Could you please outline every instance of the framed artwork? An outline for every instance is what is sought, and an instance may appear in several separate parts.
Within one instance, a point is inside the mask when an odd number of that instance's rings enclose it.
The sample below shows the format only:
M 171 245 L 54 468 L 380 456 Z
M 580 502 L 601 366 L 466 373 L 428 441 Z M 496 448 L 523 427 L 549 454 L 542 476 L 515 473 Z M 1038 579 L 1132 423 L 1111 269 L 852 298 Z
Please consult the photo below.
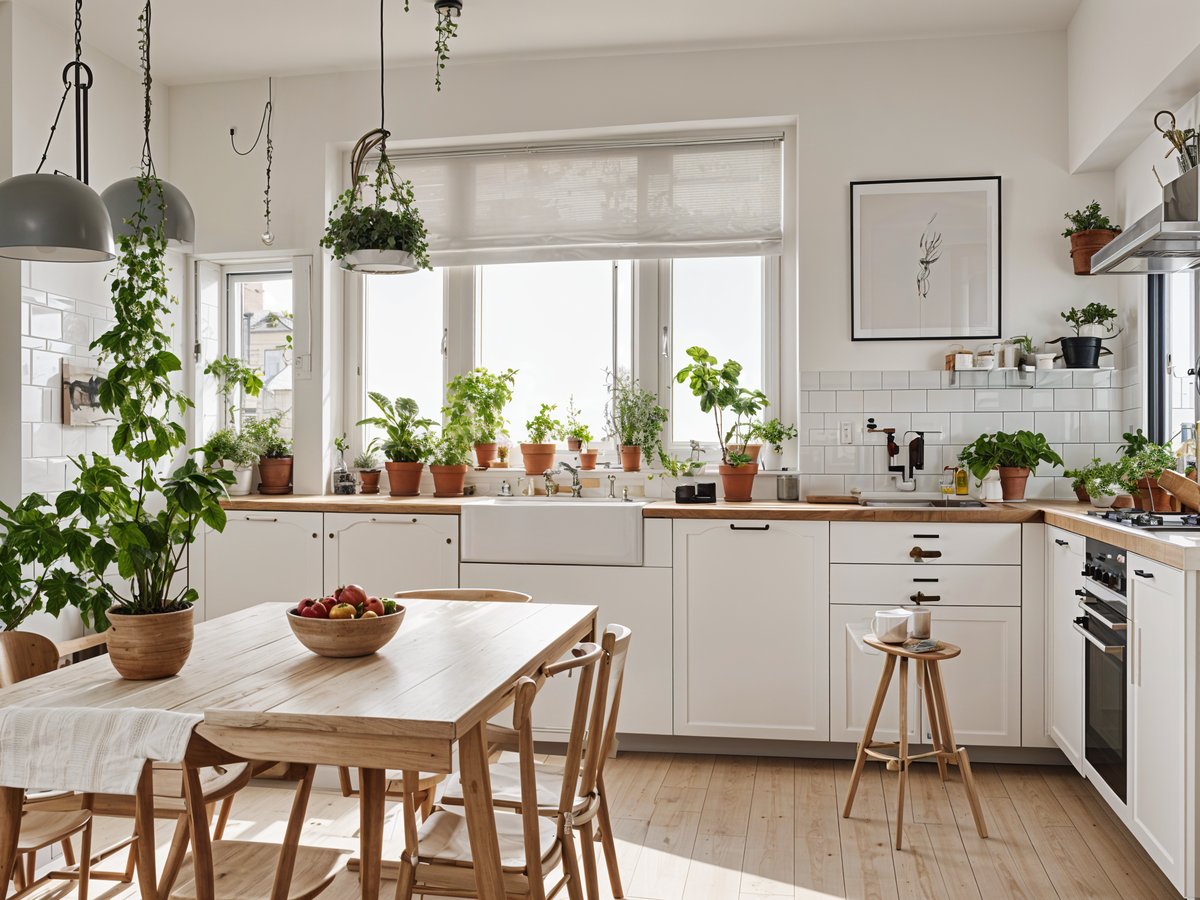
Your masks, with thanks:
M 62 362 L 63 424 L 71 426 L 88 426 L 117 423 L 117 418 L 101 409 L 99 398 L 100 387 L 105 380 L 105 375 L 96 368 L 73 365 L 65 360 Z
M 851 224 L 852 340 L 985 339 L 1001 336 L 1000 205 L 1000 176 L 851 182 Z

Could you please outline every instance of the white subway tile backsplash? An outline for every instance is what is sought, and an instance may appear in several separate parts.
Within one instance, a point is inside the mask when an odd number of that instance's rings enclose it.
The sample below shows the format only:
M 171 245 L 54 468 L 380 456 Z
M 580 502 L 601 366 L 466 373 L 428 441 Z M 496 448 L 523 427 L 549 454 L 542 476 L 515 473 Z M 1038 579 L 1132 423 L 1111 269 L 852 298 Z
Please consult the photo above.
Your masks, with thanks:
M 22 385 L 21 418 L 22 422 L 39 422 L 44 421 L 43 398 L 44 389 L 34 386 Z
M 64 426 L 51 422 L 31 424 L 31 456 L 40 457 L 61 457 L 63 453 L 62 431 Z
M 925 432 L 927 443 L 939 445 L 951 443 L 951 417 L 950 413 L 917 412 L 911 414 L 910 422 L 905 430 L 917 430 Z
M 906 371 L 885 371 L 881 373 L 881 388 L 888 390 L 905 389 L 909 388 L 909 373 Z
M 815 428 L 809 430 L 809 444 L 820 447 L 821 446 L 833 445 L 838 443 L 838 433 L 837 429 Z
M 1092 406 L 1092 390 L 1084 388 L 1067 388 L 1053 391 L 1054 401 L 1054 409 L 1059 410 L 1090 410 Z
M 892 396 L 892 392 L 887 390 L 868 390 L 863 392 L 863 406 L 864 410 L 870 410 L 878 412 L 888 412 L 891 410 Z
M 62 454 L 71 457 L 80 455 L 87 452 L 87 433 L 94 429 L 87 427 L 80 427 L 62 426 Z
M 58 310 L 31 304 L 29 308 L 30 316 L 30 336 L 35 338 L 52 339 L 57 340 L 61 338 L 62 330 L 62 313 Z
M 31 424 L 24 423 L 19 426 L 21 438 L 21 457 L 24 458 L 30 457 L 32 449 Z
M 1082 443 L 1078 444 L 1064 444 L 1058 451 L 1063 458 L 1065 469 L 1079 468 L 1091 462 L 1094 454 L 1094 445 L 1089 443 Z
M 1033 430 L 1035 426 L 1035 412 L 1006 412 L 1003 414 L 1004 422 L 1004 430 L 1007 432 L 1013 432 L 1021 430 Z
M 62 355 L 40 350 L 31 350 L 30 383 L 40 387 L 58 389 L 61 384 Z
M 1015 411 L 1020 411 L 1022 407 L 1021 391 L 1015 390 L 986 389 L 974 391 L 974 409 L 979 412 L 994 411 L 1000 412 Z
M 1004 429 L 1004 414 L 1000 412 L 964 412 L 951 414 L 950 441 L 956 443 L 969 443 L 982 434 L 996 432 Z
M 808 411 L 815 413 L 833 412 L 836 408 L 836 392 L 832 391 L 808 391 Z
M 1120 408 L 1121 393 L 1119 389 L 1109 388 L 1098 388 L 1093 390 L 1092 408 L 1096 410 L 1115 410 Z
M 1022 390 L 1022 409 L 1026 411 L 1046 411 L 1054 409 L 1054 392 L 1047 389 L 1035 389 Z
M 47 294 L 46 301 L 47 306 L 62 310 L 75 310 L 75 301 L 70 298 L 51 293 Z
M 927 410 L 926 390 L 898 390 L 893 392 L 892 399 L 892 409 L 898 412 L 923 412 Z
M 1080 413 L 1080 437 L 1082 441 L 1097 443 L 1107 442 L 1110 437 L 1110 413 L 1102 411 L 1085 411 Z
M 807 494 L 841 495 L 845 493 L 845 480 L 843 475 L 813 474 L 807 477 Z
M 874 490 L 875 477 L 872 475 L 846 475 L 844 481 L 844 488 L 845 492 L 850 493 L 857 491 L 870 491 Z
M 865 474 L 871 472 L 869 448 L 854 446 L 844 445 L 825 448 L 824 470 L 825 474 Z
M 877 371 L 856 371 L 851 373 L 851 387 L 855 390 L 877 390 L 881 388 L 882 384 L 882 373 Z
M 1051 371 L 1039 370 L 1034 373 L 1036 385 L 1040 388 L 1048 388 L 1052 389 L 1071 388 L 1074 382 L 1072 370 L 1055 370 Z
M 941 387 L 941 371 L 934 371 L 922 370 L 908 372 L 909 384 L 909 388 L 916 389 L 932 389 Z
M 24 302 L 45 305 L 47 298 L 46 292 L 26 287 L 22 287 L 22 299 Z
M 861 413 L 864 408 L 864 403 L 863 392 L 851 390 L 840 390 L 836 392 L 836 410 L 839 412 L 856 412 Z
M 974 390 L 964 390 L 945 389 L 927 391 L 927 409 L 931 412 L 941 412 L 970 411 L 974 409 Z
M 62 323 L 62 341 L 76 345 L 85 347 L 92 341 L 92 320 L 88 317 L 72 312 L 64 312 Z
M 1080 414 L 1076 412 L 1040 412 L 1035 412 L 1035 430 L 1041 432 L 1049 442 L 1068 442 L 1075 443 L 1080 441 Z
M 799 450 L 798 460 L 799 470 L 804 473 L 824 473 L 824 447 L 802 446 Z
M 851 372 L 820 372 L 820 386 L 822 390 L 849 390 L 852 386 Z
M 1101 370 L 1073 370 L 1073 383 L 1076 388 L 1108 388 L 1113 382 L 1113 370 L 1099 369 Z

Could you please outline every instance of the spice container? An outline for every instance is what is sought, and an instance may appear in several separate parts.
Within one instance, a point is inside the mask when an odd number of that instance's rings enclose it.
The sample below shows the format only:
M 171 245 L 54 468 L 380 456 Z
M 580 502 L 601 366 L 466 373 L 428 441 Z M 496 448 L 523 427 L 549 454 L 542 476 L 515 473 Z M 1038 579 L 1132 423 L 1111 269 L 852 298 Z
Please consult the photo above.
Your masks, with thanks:
M 798 475 L 788 473 L 784 468 L 783 473 L 776 477 L 777 499 L 780 501 L 786 501 L 790 502 L 799 500 L 799 479 Z

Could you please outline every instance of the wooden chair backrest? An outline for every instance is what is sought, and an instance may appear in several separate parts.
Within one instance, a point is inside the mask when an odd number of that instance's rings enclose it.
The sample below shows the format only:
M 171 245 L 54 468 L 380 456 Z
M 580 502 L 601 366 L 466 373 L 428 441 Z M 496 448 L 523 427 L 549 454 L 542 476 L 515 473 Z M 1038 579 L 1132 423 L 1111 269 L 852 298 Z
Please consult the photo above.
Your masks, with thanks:
M 7 687 L 24 680 L 54 671 L 58 667 L 60 656 L 58 649 L 54 643 L 44 636 L 32 632 L 6 631 L 0 633 L 0 687 Z
M 452 588 L 450 589 L 424 589 L 403 591 L 393 594 L 393 599 L 427 599 L 498 602 L 531 602 L 532 596 L 526 593 L 501 589 Z
M 632 631 L 628 627 L 617 624 L 609 624 L 601 640 L 603 655 L 600 662 L 596 680 L 596 688 L 580 787 L 580 795 L 588 795 L 594 792 L 614 743 L 623 685 L 625 667 Z
M 564 763 L 564 775 L 559 804 L 559 812 L 564 814 L 572 811 L 582 788 L 582 763 L 587 744 L 588 730 L 592 723 L 595 698 L 596 669 L 604 655 L 602 647 L 594 643 L 581 643 L 571 650 L 571 654 L 562 660 L 542 666 L 541 673 L 546 679 L 568 673 L 577 679 L 575 699 Z M 528 798 L 522 797 L 522 809 L 529 803 Z

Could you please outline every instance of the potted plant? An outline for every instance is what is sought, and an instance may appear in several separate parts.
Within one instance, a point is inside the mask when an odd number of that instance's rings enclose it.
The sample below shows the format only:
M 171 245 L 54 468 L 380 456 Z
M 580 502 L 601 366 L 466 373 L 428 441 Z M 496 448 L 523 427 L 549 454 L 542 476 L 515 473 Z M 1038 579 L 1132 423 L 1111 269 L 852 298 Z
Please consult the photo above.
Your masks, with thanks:
M 1011 434 L 1003 432 L 982 435 L 960 452 L 960 462 L 967 467 L 976 478 L 982 481 L 993 469 L 997 471 L 1001 484 L 1003 501 L 1024 501 L 1028 476 L 1035 472 L 1039 463 L 1044 462 L 1057 466 L 1063 466 L 1062 458 L 1051 448 L 1043 434 L 1021 430 Z
M 471 452 L 471 443 L 468 431 L 459 425 L 447 424 L 439 438 L 432 444 L 430 452 L 430 470 L 434 483 L 434 497 L 458 497 L 463 495 L 466 476 L 469 468 Z
M 1074 328 L 1074 336 L 1061 337 L 1049 343 L 1061 343 L 1064 366 L 1073 369 L 1095 369 L 1099 367 L 1100 355 L 1112 353 L 1102 346 L 1102 341 L 1117 336 L 1120 332 L 1113 331 L 1117 312 L 1103 303 L 1095 302 L 1087 304 L 1081 311 L 1072 306 L 1068 311 L 1060 313 L 1061 318 Z
M 253 466 L 259 456 L 258 448 L 247 435 L 230 426 L 216 430 L 201 448 L 207 468 L 222 468 L 233 472 L 234 482 L 228 486 L 229 496 L 244 496 L 250 493 L 252 485 Z
M 1122 491 L 1120 466 L 1115 463 L 1101 463 L 1097 458 L 1087 469 L 1083 484 L 1083 489 L 1093 505 L 1099 508 L 1108 508 L 1113 505 L 1117 497 Z
M 223 399 L 231 425 L 236 424 L 237 407 L 232 402 L 235 391 L 239 389 L 246 395 L 258 397 L 263 387 L 263 372 L 246 364 L 241 360 L 227 355 L 223 355 L 208 363 L 203 371 L 205 375 L 209 375 L 217 378 L 217 392 Z
M 344 433 L 334 439 L 334 447 L 338 457 L 331 476 L 333 491 L 334 495 L 353 495 L 356 491 L 356 479 L 345 464 L 345 453 L 349 448 L 349 444 Z
M 1031 337 L 1027 335 L 1018 335 L 1010 338 L 1009 342 L 1017 347 L 1020 355 L 1017 361 L 1017 366 L 1028 365 L 1032 366 L 1036 364 L 1036 349 L 1033 341 Z
M 557 409 L 556 405 L 542 404 L 538 413 L 526 423 L 528 441 L 520 444 L 520 449 L 526 474 L 531 475 L 541 475 L 553 467 L 558 445 L 552 440 L 548 440 L 561 432 L 563 427 L 561 421 L 552 417 L 552 413 Z
M 493 373 L 485 368 L 477 368 L 470 372 L 456 376 L 447 384 L 447 404 L 445 411 L 447 419 L 453 418 L 468 424 L 479 467 L 488 467 L 497 456 L 497 442 L 506 427 L 503 411 L 511 399 L 517 371 L 511 368 L 501 373 Z
M 579 457 L 581 470 L 595 470 L 597 463 L 599 452 L 590 449 L 590 443 L 593 439 L 592 431 L 585 425 L 581 425 L 575 431 L 574 436 L 580 442 Z
M 1120 234 L 1121 228 L 1112 224 L 1108 217 L 1102 213 L 1099 203 L 1094 201 L 1083 209 L 1065 213 L 1064 217 L 1070 224 L 1063 232 L 1063 236 L 1070 239 L 1070 254 L 1076 275 L 1091 275 L 1091 261 L 1094 254 Z
M 291 440 L 283 436 L 281 428 L 282 413 L 245 424 L 243 431 L 259 452 L 258 462 L 260 483 L 258 489 L 259 493 L 271 495 L 288 494 L 292 492 L 293 452 Z
M 617 439 L 623 471 L 640 472 L 642 458 L 649 463 L 661 456 L 661 432 L 668 419 L 667 410 L 660 406 L 655 395 L 644 389 L 629 374 L 609 373 L 610 400 L 606 409 L 610 432 Z
M 380 416 L 364 418 L 358 422 L 357 426 L 372 425 L 385 432 L 380 445 L 385 457 L 390 496 L 417 496 L 420 492 L 420 478 L 430 446 L 429 429 L 435 424 L 431 419 L 420 417 L 418 404 L 410 398 L 399 397 L 393 402 L 379 392 L 371 391 L 367 396 L 382 411 Z
M 767 470 L 779 469 L 782 465 L 783 445 L 786 441 L 796 439 L 798 431 L 795 425 L 783 425 L 780 419 L 773 418 L 755 426 L 755 433 L 763 442 L 765 451 L 764 466 Z
M 704 461 L 693 459 L 682 459 L 664 452 L 660 457 L 659 462 L 663 472 L 657 476 L 660 480 L 661 484 L 658 496 L 669 499 L 673 498 L 675 488 L 686 481 L 693 478 L 699 470 L 703 469 Z M 651 474 L 650 479 L 657 477 Z
M 379 466 L 379 458 L 376 451 L 377 442 L 373 440 L 367 447 L 356 456 L 353 462 L 354 468 L 359 472 L 360 482 L 360 493 L 365 494 L 379 494 L 379 481 L 381 473 Z
M 699 399 L 701 411 L 713 413 L 722 458 L 719 468 L 726 500 L 747 501 L 751 499 L 757 466 L 752 465 L 744 443 L 740 447 L 729 444 L 735 434 L 748 435 L 748 426 L 769 403 L 761 391 L 747 389 L 738 384 L 743 366 L 732 359 L 718 366 L 718 360 L 703 347 L 693 346 L 686 351 L 692 362 L 675 374 L 677 384 L 688 382 L 694 395 Z M 733 413 L 734 423 L 725 430 L 726 413 Z
M 194 404 L 176 388 L 171 376 L 183 366 L 171 349 L 172 336 L 165 322 L 175 301 L 169 294 L 162 216 L 152 225 L 147 211 L 152 203 L 162 207 L 163 186 L 157 177 L 144 170 L 138 180 L 139 200 L 128 234 L 118 235 L 119 257 L 110 289 L 114 324 L 90 345 L 110 370 L 98 396 L 100 407 L 118 420 L 111 439 L 113 452 L 125 458 L 116 463 L 95 453 L 72 460 L 79 470 L 72 486 L 55 499 L 59 517 L 80 516 L 81 526 L 72 538 L 75 567 L 96 583 L 108 598 L 109 657 L 123 678 L 146 679 L 175 675 L 185 663 L 192 647 L 194 588 L 176 578 L 187 552 L 203 525 L 220 532 L 227 521 L 221 502 L 235 475 L 225 469 L 207 472 L 191 457 L 167 476 L 160 471 L 185 443 L 186 431 L 171 415 L 183 413 Z
M 1094 458 L 1090 464 L 1081 468 L 1064 470 L 1063 477 L 1071 479 L 1071 486 L 1078 500 L 1085 503 L 1090 501 L 1090 496 L 1086 489 L 1086 482 L 1089 473 L 1092 467 L 1100 464 L 1099 458 Z
M 1174 508 L 1172 495 L 1160 486 L 1158 479 L 1164 470 L 1175 466 L 1176 458 L 1170 446 L 1154 443 L 1140 428 L 1133 432 L 1126 432 L 1123 436 L 1126 442 L 1119 448 L 1123 456 L 1119 463 L 1121 485 L 1132 496 L 1136 507 L 1148 511 L 1170 511 Z
M 574 405 L 573 396 L 569 400 L 567 414 L 561 437 L 566 441 L 568 450 L 572 452 L 581 452 L 585 444 L 593 439 L 590 429 L 581 420 L 581 411 Z

